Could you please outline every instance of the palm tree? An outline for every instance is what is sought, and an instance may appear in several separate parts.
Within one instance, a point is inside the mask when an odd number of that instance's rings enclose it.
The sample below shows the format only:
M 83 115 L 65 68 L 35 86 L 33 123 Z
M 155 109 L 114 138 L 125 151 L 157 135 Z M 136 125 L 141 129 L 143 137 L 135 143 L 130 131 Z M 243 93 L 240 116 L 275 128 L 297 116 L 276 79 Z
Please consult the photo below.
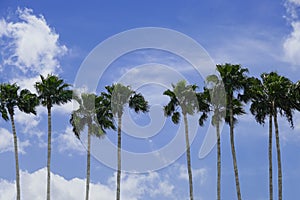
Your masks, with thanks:
M 140 93 L 137 93 L 128 86 L 125 86 L 119 83 L 115 84 L 111 85 L 113 86 L 107 86 L 105 87 L 107 91 L 108 92 L 103 92 L 101 95 L 106 101 L 110 103 L 110 108 L 112 112 L 113 115 L 118 118 L 118 139 L 117 144 L 118 148 L 117 155 L 118 166 L 117 173 L 117 183 L 116 200 L 120 200 L 120 192 L 121 186 L 120 188 L 121 168 L 121 135 L 122 117 L 125 105 L 128 104 L 129 108 L 133 109 L 137 113 L 140 111 L 144 112 L 148 112 L 149 108 L 148 103 Z
M 212 120 L 212 125 L 216 127 L 217 145 L 217 200 L 221 200 L 221 147 L 220 128 L 220 124 L 225 117 L 226 115 L 226 95 L 222 81 L 215 75 L 211 75 L 206 78 L 207 86 L 208 84 L 207 88 L 204 88 L 204 93 L 208 101 L 211 108 L 210 108 L 213 113 Z
M 72 91 L 67 88 L 71 85 L 64 83 L 64 80 L 55 75 L 49 74 L 45 79 L 44 76 L 40 75 L 41 81 L 35 83 L 35 87 L 37 91 L 39 100 L 41 104 L 47 108 L 48 118 L 48 140 L 47 161 L 47 200 L 50 200 L 50 173 L 51 151 L 51 110 L 54 105 L 61 105 L 71 101 L 72 97 Z
M 94 94 L 81 93 L 83 94 L 79 95 L 74 95 L 73 97 L 79 104 L 79 109 L 72 112 L 70 122 L 73 128 L 73 131 L 79 140 L 80 136 L 86 125 L 88 128 L 88 136 L 87 157 L 87 161 L 86 184 L 86 200 L 90 199 L 89 198 L 89 194 L 90 172 L 90 161 L 91 139 L 91 135 L 98 137 L 102 137 L 105 133 L 105 129 L 110 128 L 115 129 L 114 125 L 112 121 L 113 117 L 111 114 L 103 112 L 106 107 L 102 105 L 101 97 L 98 97 Z M 102 119 L 98 121 L 98 117 Z M 99 123 L 101 120 L 101 124 Z
M 250 90 L 251 98 L 252 103 L 250 109 L 251 113 L 255 116 L 257 123 L 264 124 L 267 116 L 269 116 L 269 147 L 268 151 L 269 159 L 269 194 L 270 200 L 274 199 L 273 198 L 272 165 L 272 119 L 274 120 L 275 132 L 277 154 L 278 174 L 278 199 L 282 200 L 282 177 L 281 154 L 280 147 L 279 130 L 277 117 L 278 113 L 286 117 L 292 128 L 293 126 L 293 110 L 298 108 L 296 107 L 297 103 L 294 102 L 294 92 L 292 92 L 295 85 L 287 78 L 279 75 L 275 71 L 270 73 L 263 73 L 261 76 L 262 82 L 258 79 L 252 87 L 252 90 Z
M 217 71 L 219 72 L 223 82 L 226 93 L 226 97 L 227 105 L 226 111 L 227 115 L 226 120 L 229 124 L 230 128 L 230 138 L 231 148 L 235 177 L 237 197 L 240 200 L 242 199 L 241 195 L 239 179 L 238 168 L 237 164 L 235 147 L 234 138 L 234 122 L 236 121 L 234 118 L 234 105 L 236 105 L 236 114 L 243 114 L 244 112 L 241 107 L 242 105 L 240 101 L 234 96 L 237 93 L 243 91 L 247 83 L 247 78 L 245 74 L 246 72 L 247 74 L 248 70 L 249 69 L 243 68 L 242 69 L 240 65 L 234 65 L 226 63 L 227 64 L 221 65 L 217 65 Z M 237 111 L 241 111 L 240 113 Z
M 266 117 L 269 116 L 269 138 L 268 149 L 269 171 L 269 200 L 273 200 L 273 180 L 272 173 L 273 175 L 272 160 L 272 126 L 273 106 L 268 93 L 268 88 L 266 88 L 267 86 L 262 83 L 259 79 L 255 79 L 257 80 L 256 82 L 252 84 L 251 89 L 249 94 L 251 94 L 251 103 L 252 101 L 250 108 L 251 113 L 255 116 L 256 121 L 260 124 L 264 124 L 265 122 Z
M 181 109 L 181 114 L 183 115 L 185 128 L 185 137 L 186 145 L 187 165 L 189 181 L 189 189 L 190 199 L 193 200 L 193 188 L 192 169 L 191 165 L 190 146 L 189 141 L 188 124 L 187 115 L 192 115 L 200 111 L 204 111 L 199 120 L 199 124 L 203 126 L 203 122 L 207 117 L 206 113 L 210 107 L 204 102 L 203 94 L 197 93 L 196 92 L 197 85 L 187 85 L 185 80 L 181 80 L 175 85 L 172 84 L 173 90 L 166 90 L 163 94 L 170 97 L 170 101 L 164 108 L 164 112 L 166 116 L 171 116 L 172 120 L 174 124 L 178 124 L 180 120 L 180 113 L 178 110 L 179 106 Z
M 17 195 L 16 200 L 20 200 L 20 180 L 19 169 L 18 150 L 17 137 L 14 119 L 14 115 L 15 107 L 18 107 L 20 111 L 27 113 L 37 114 L 36 113 L 35 108 L 38 104 L 39 103 L 37 98 L 35 94 L 30 93 L 30 91 L 26 89 L 24 89 L 19 92 L 20 87 L 15 83 L 14 84 L 2 83 L 4 84 L 0 84 L 0 109 L 2 116 L 2 118 L 6 121 L 10 119 L 12 127 L 13 136 L 14 142 L 14 147 L 16 167 L 16 183 Z

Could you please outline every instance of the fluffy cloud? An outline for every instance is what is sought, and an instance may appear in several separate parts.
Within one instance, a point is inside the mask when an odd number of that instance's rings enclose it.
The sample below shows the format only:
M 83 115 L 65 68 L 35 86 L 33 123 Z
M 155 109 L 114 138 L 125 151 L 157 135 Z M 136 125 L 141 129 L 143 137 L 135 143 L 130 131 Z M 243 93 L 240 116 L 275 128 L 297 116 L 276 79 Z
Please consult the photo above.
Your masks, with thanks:
M 205 168 L 202 168 L 198 169 L 192 169 L 193 178 L 199 180 L 200 180 L 200 184 L 204 184 L 207 178 L 207 173 L 208 173 L 206 169 Z M 179 169 L 179 174 L 178 178 L 186 180 L 188 180 L 188 178 L 187 167 L 183 165 L 179 165 L 177 166 Z
M 54 72 L 59 65 L 58 57 L 66 53 L 67 49 L 65 45 L 60 45 L 58 41 L 59 36 L 47 23 L 45 19 L 42 15 L 36 16 L 31 9 L 23 8 L 25 9 L 18 9 L 17 11 L 20 21 L 16 22 L 10 22 L 3 19 L 0 22 L 0 37 L 4 38 L 4 48 L 2 52 L 4 59 L 4 64 L 16 66 L 24 73 L 31 72 L 45 75 Z
M 299 58 L 300 52 L 300 21 L 296 21 L 298 22 L 292 22 L 291 27 L 292 25 L 292 30 L 291 34 L 287 37 L 283 45 L 286 58 L 289 61 L 293 64 L 298 65 L 300 64 L 300 56 Z
M 54 140 L 58 142 L 57 147 L 60 153 L 61 152 L 69 152 L 74 151 L 80 153 L 78 154 L 82 154 L 86 152 L 86 150 L 82 144 L 76 137 L 73 132 L 71 126 L 68 126 L 63 134 L 59 134 L 59 136 Z
M 5 152 L 13 152 L 14 150 L 13 141 L 13 137 L 12 133 L 10 133 L 7 129 L 1 128 L 0 129 L 0 153 Z M 24 154 L 25 154 L 25 148 L 29 146 L 30 146 L 30 144 L 28 140 L 22 141 L 18 140 L 18 144 L 19 150 L 18 148 L 19 153 Z
M 157 173 L 154 172 L 149 174 L 139 175 L 126 174 L 122 176 L 122 190 L 121 195 L 123 200 L 133 200 L 144 199 L 143 196 L 149 193 L 154 197 L 160 199 L 162 198 L 173 199 L 172 194 L 174 187 L 166 180 L 161 180 Z M 69 180 L 67 180 L 60 175 L 52 174 L 52 181 L 51 194 L 53 199 L 60 200 L 68 200 L 70 199 L 75 200 L 84 199 L 85 191 L 85 180 L 76 178 Z M 46 167 L 32 173 L 25 172 L 21 172 L 21 191 L 22 199 L 27 200 L 35 199 L 36 200 L 40 200 L 45 199 L 46 193 Z M 111 200 L 115 199 L 115 179 L 116 173 L 114 176 L 110 178 L 108 184 L 96 183 L 97 184 L 91 183 L 90 188 L 90 199 L 100 199 Z M 5 180 L 0 180 L 0 199 L 4 199 L 11 200 L 15 199 L 15 185 L 13 182 L 9 182 Z
M 286 61 L 290 62 L 294 65 L 300 65 L 300 56 L 299 58 L 300 52 L 300 23 L 298 15 L 299 14 L 300 0 L 288 0 L 285 2 L 285 6 L 287 11 L 288 16 L 286 17 L 292 28 L 291 32 L 285 40 L 283 44 L 283 48 Z

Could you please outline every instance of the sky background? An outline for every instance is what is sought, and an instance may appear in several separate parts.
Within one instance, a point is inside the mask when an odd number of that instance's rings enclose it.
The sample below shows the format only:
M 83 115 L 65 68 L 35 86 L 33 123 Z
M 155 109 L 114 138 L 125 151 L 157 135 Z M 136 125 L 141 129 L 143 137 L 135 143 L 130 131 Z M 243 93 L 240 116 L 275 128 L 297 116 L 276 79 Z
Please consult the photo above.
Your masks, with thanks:
M 204 48 L 216 64 L 228 63 L 239 64 L 249 69 L 250 75 L 258 77 L 262 72 L 276 71 L 294 81 L 300 80 L 300 18 L 298 17 L 300 6 L 300 0 L 288 0 L 276 1 L 272 0 L 236 1 L 213 0 L 195 1 L 123 1 L 70 1 L 0 0 L 0 82 L 17 82 L 21 87 L 28 88 L 34 92 L 33 83 L 39 79 L 39 74 L 47 75 L 49 73 L 59 74 L 67 83 L 73 84 L 83 61 L 96 46 L 111 36 L 130 29 L 146 27 L 160 27 L 176 30 L 194 39 Z M 53 108 L 52 161 L 51 165 L 52 177 L 52 198 L 58 200 L 83 199 L 85 193 L 86 153 L 84 145 L 73 135 L 69 120 L 74 103 L 69 103 L 63 106 Z M 258 125 L 250 114 L 240 117 L 235 131 L 237 158 L 240 176 L 241 190 L 243 198 L 249 200 L 268 200 L 268 126 Z M 17 111 L 15 116 L 19 145 L 21 177 L 21 189 L 23 199 L 45 199 L 46 189 L 47 112 L 45 108 L 37 107 L 37 116 L 23 114 Z M 154 80 L 158 82 L 177 80 L 166 71 L 160 70 L 160 66 L 164 65 L 181 75 L 190 83 L 203 87 L 204 80 L 190 64 L 177 55 L 157 49 L 141 49 L 121 56 L 107 67 L 99 82 L 97 92 L 102 92 L 104 86 L 118 81 L 124 76 L 130 80 Z M 121 189 L 122 200 L 179 199 L 188 199 L 188 178 L 186 168 L 186 158 L 184 154 L 164 168 L 146 173 L 123 173 Z M 129 152 L 142 153 L 158 150 L 166 145 L 173 139 L 180 128 L 164 117 L 161 108 L 169 100 L 161 94 L 166 88 L 158 84 L 137 89 L 148 99 L 157 121 L 148 114 L 137 115 L 130 111 L 125 111 L 137 125 L 143 127 L 162 122 L 162 128 L 154 134 L 145 130 L 140 132 L 141 136 L 134 136 L 124 132 L 123 148 Z M 283 175 L 283 195 L 285 199 L 294 199 L 300 196 L 299 186 L 300 174 L 300 113 L 295 113 L 295 127 L 292 131 L 285 119 L 279 118 Z M 209 125 L 209 120 L 205 126 L 198 129 L 193 140 L 191 150 L 194 184 L 194 195 L 196 200 L 210 200 L 216 198 L 216 147 L 205 158 L 199 159 L 198 154 Z M 90 199 L 98 199 L 111 200 L 115 198 L 115 189 L 116 171 L 94 158 L 100 155 L 108 155 L 115 160 L 114 153 L 101 151 L 102 140 L 94 138 L 93 152 L 94 156 L 91 161 L 91 182 Z M 15 199 L 15 164 L 10 123 L 0 119 L 0 199 Z M 222 199 L 236 199 L 236 194 L 229 140 L 229 128 L 226 124 L 222 131 Z M 277 198 L 277 173 L 275 147 L 273 143 L 273 163 L 274 197 Z M 106 139 L 116 144 L 116 133 L 113 131 L 108 131 Z M 139 74 L 140 65 L 150 69 L 148 74 Z M 133 161 L 134 166 L 142 165 L 139 161 Z M 163 159 L 163 155 L 159 155 L 156 159 Z M 245 110 L 249 113 L 247 105 Z

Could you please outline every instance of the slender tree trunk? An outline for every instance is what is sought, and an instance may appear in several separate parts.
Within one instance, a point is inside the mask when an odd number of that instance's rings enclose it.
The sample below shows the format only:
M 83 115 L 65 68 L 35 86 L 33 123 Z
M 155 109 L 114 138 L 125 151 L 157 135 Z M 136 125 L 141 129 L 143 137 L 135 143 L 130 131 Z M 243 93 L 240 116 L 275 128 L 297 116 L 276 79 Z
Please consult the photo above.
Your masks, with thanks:
M 15 158 L 15 162 L 16 166 L 15 165 L 16 173 L 16 183 L 17 195 L 16 199 L 19 200 L 20 200 L 20 179 L 19 168 L 18 151 L 18 147 L 16 131 L 15 126 L 13 113 L 10 112 L 10 115 L 12 127 L 14 143 Z
M 189 180 L 189 186 L 190 200 L 193 200 L 193 187 L 192 172 L 191 165 L 190 148 L 189 139 L 188 128 L 188 124 L 187 115 L 185 114 L 183 114 L 184 118 L 185 130 L 186 149 L 187 161 L 188 174 Z
M 217 200 L 220 200 L 221 198 L 221 144 L 220 133 L 219 122 L 217 122 L 216 126 L 217 142 Z
M 281 157 L 280 143 L 279 136 L 279 131 L 277 119 L 277 114 L 275 109 L 274 113 L 274 117 L 275 131 L 276 139 L 277 155 L 278 171 L 278 199 L 281 200 L 282 200 L 282 174 Z
M 269 165 L 269 196 L 270 200 L 273 200 L 273 185 L 272 172 L 273 174 L 272 165 L 272 116 L 270 113 L 269 118 L 269 145 L 268 149 Z
M 87 164 L 86 179 L 86 200 L 90 199 L 89 198 L 89 192 L 90 176 L 90 159 L 91 143 L 91 125 L 89 121 L 88 126 L 88 143 L 87 158 Z
M 120 200 L 120 194 L 121 186 L 120 188 L 121 174 L 121 126 L 122 120 L 121 122 L 122 115 L 119 115 L 118 118 L 118 146 L 117 159 L 118 163 L 117 176 L 117 187 L 116 200 Z
M 235 176 L 236 188 L 237 196 L 238 200 L 240 200 L 242 199 L 240 189 L 239 177 L 238 170 L 237 162 L 236 158 L 236 154 L 234 140 L 234 133 L 233 116 L 233 110 L 232 99 L 230 99 L 230 132 L 231 150 L 232 154 L 233 164 Z
M 51 155 L 51 107 L 49 106 L 47 106 L 48 114 L 48 141 L 47 158 L 47 200 L 50 200 L 50 176 L 51 170 L 50 172 Z

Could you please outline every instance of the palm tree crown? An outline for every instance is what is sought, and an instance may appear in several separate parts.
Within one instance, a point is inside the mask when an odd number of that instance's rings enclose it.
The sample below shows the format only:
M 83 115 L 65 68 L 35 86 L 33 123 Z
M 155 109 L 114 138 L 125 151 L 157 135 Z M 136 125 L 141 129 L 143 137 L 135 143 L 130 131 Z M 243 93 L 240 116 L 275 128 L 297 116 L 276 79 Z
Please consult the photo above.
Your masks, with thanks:
M 64 104 L 68 102 L 72 99 L 72 90 L 67 89 L 72 85 L 65 83 L 64 84 L 64 80 L 55 75 L 48 75 L 46 78 L 40 74 L 41 82 L 37 82 L 35 85 L 36 91 L 37 89 L 38 97 L 42 105 L 48 108 L 54 107 L 52 106 L 55 105 L 60 105 Z

